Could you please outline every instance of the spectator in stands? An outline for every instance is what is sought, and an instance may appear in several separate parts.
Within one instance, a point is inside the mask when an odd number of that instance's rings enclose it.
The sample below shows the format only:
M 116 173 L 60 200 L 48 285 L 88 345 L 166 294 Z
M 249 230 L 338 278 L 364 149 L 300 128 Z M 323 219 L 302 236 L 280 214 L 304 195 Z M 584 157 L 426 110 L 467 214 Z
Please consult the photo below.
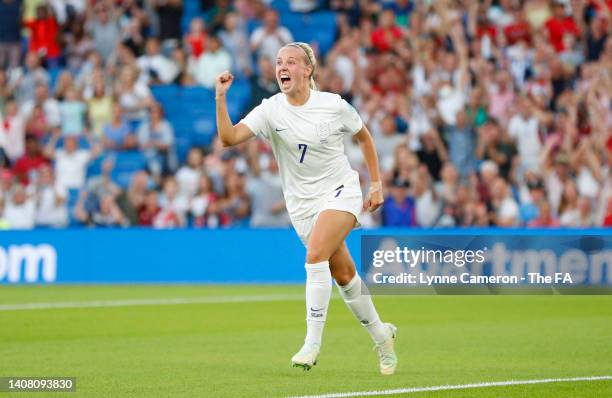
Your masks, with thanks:
M 13 87 L 16 99 L 20 106 L 28 101 L 34 100 L 37 85 L 41 84 L 46 86 L 49 84 L 50 78 L 49 74 L 41 65 L 41 61 L 39 57 L 36 53 L 28 53 L 25 57 L 25 66 L 23 67 L 12 70 L 9 76 L 9 86 Z
M 374 136 L 375 142 L 380 164 L 383 169 L 388 169 L 392 166 L 394 159 L 395 148 L 401 143 L 405 141 L 406 137 L 399 134 L 397 130 L 397 124 L 394 116 L 390 114 L 386 114 L 380 122 L 380 133 Z
M 119 103 L 123 110 L 123 114 L 129 124 L 131 129 L 135 130 L 148 116 L 147 111 L 154 101 L 149 87 L 145 84 L 137 80 L 138 74 L 138 68 L 134 65 L 123 67 L 120 73 L 118 84 L 116 91 Z
M 251 201 L 247 191 L 246 193 L 245 175 L 232 170 L 226 175 L 224 183 L 225 189 L 225 194 L 220 203 L 220 209 L 228 218 L 229 225 L 236 226 L 244 226 L 248 225 L 248 219 L 251 209 Z
M 11 162 L 14 162 L 24 154 L 25 138 L 25 122 L 22 116 L 18 111 L 17 104 L 14 99 L 9 99 L 6 105 L 6 108 L 4 116 L 0 118 L 0 148 L 2 148 Z
M 89 149 L 79 148 L 79 138 L 75 136 L 65 136 L 63 139 L 63 145 L 61 149 L 56 150 L 57 143 L 60 137 L 60 133 L 54 133 L 45 148 L 45 155 L 50 159 L 54 160 L 55 166 L 55 173 L 58 184 L 67 189 L 79 189 L 84 187 L 87 167 L 90 161 L 97 158 L 101 151 L 100 145 L 95 144 Z
M 493 183 L 499 175 L 499 169 L 498 164 L 491 160 L 487 160 L 480 163 L 480 174 L 477 178 L 477 182 L 472 181 L 472 183 L 475 187 L 478 193 L 479 200 L 485 203 L 490 202 L 491 198 L 491 191 Z
M 71 22 L 69 27 L 70 31 L 65 35 L 66 46 L 66 67 L 75 75 L 76 75 L 86 60 L 88 55 L 93 51 L 95 51 L 95 45 L 90 35 L 86 32 L 83 24 L 81 20 L 76 19 Z
M 150 119 L 144 122 L 139 128 L 137 134 L 139 147 L 147 159 L 149 170 L 156 179 L 163 175 L 167 175 L 176 169 L 176 155 L 174 145 L 174 131 L 171 125 L 164 117 L 162 105 L 154 103 L 151 108 L 151 112 Z
M 87 194 L 87 202 L 97 204 L 106 196 L 111 196 L 117 199 L 121 193 L 121 188 L 112 180 L 112 173 L 115 163 L 115 156 L 107 156 L 102 162 L 100 175 L 95 175 L 87 179 L 85 187 Z
M 37 105 L 42 109 L 45 119 L 47 125 L 50 129 L 54 129 L 60 126 L 61 118 L 58 101 L 54 98 L 49 96 L 49 89 L 47 85 L 43 83 L 40 83 L 36 85 L 35 98 L 24 103 L 21 108 L 21 113 L 25 119 L 29 119 L 33 114 L 34 109 Z
M 518 100 L 517 112 L 510 119 L 508 129 L 508 133 L 517 143 L 520 165 L 519 173 L 521 174 L 529 170 L 534 171 L 539 168 L 539 159 L 542 147 L 540 136 L 540 124 L 538 119 L 531 109 L 529 101 L 523 97 Z
M 590 199 L 586 197 L 580 197 L 578 200 L 579 217 L 577 222 L 577 226 L 585 228 L 597 226 L 597 224 L 591 203 Z
M 13 191 L 9 194 L 4 205 L 4 209 L 1 218 L 13 229 L 31 229 L 35 227 L 36 209 L 36 201 L 33 193 L 27 192 L 24 185 L 17 183 L 14 187 Z
M 494 212 L 493 216 L 494 224 L 501 227 L 510 227 L 518 225 L 519 217 L 519 206 L 513 198 L 506 182 L 503 178 L 497 177 L 493 182 L 491 189 L 491 205 Z M 540 213 L 540 220 L 544 220 L 541 212 L 543 209 L 540 203 L 539 207 Z
M 233 1 L 229 0 L 215 0 L 214 4 L 209 10 L 207 14 L 207 19 L 210 29 L 213 34 L 217 34 L 222 27 L 224 21 L 230 13 L 234 11 Z
M 146 40 L 140 19 L 136 18 L 131 18 L 123 29 L 120 43 L 122 45 L 115 50 L 117 51 L 120 47 L 122 52 L 121 57 L 124 62 L 133 57 L 138 58 L 142 56 L 145 51 Z
M 580 212 L 578 208 L 578 203 L 579 195 L 575 182 L 570 180 L 565 183 L 559 207 L 559 224 L 565 226 L 571 226 L 575 227 L 579 225 L 580 217 Z
M 206 32 L 205 24 L 203 19 L 199 17 L 196 17 L 191 20 L 189 27 L 189 32 L 184 37 L 184 46 L 187 50 L 190 57 L 195 61 L 206 51 L 208 36 Z
M 542 200 L 539 204 L 539 209 L 537 218 L 529 222 L 528 226 L 531 227 L 541 228 L 548 227 L 559 227 L 559 221 L 552 213 L 550 205 L 547 200 Z
M 460 176 L 456 167 L 450 162 L 445 162 L 441 170 L 441 178 L 439 182 L 434 185 L 436 195 L 442 201 L 443 205 L 449 204 L 456 204 L 459 200 L 459 190 Z
M 163 228 L 182 227 L 186 225 L 187 221 L 186 217 L 189 206 L 189 202 L 178 195 L 178 186 L 176 180 L 173 176 L 165 177 L 163 184 L 163 191 L 160 200 L 160 205 L 161 209 L 157 216 L 155 217 L 153 225 L 157 228 Z
M 544 189 L 544 185 L 540 177 L 531 172 L 527 172 L 524 179 L 525 183 L 521 186 L 521 190 L 519 194 L 520 202 L 520 207 L 519 209 L 521 222 L 523 225 L 527 225 L 539 216 L 539 204 L 546 199 L 546 193 Z
M 434 188 L 433 179 L 430 173 L 425 168 L 420 168 L 415 174 L 413 190 L 413 195 L 415 203 L 415 221 L 418 226 L 427 227 L 432 227 L 437 223 L 442 211 L 442 200 L 437 194 Z
M 392 181 L 389 190 L 390 195 L 386 198 L 382 208 L 382 226 L 389 227 L 411 227 L 416 225 L 415 208 L 414 199 L 409 195 L 410 181 L 397 176 Z
M 552 16 L 546 21 L 545 26 L 549 42 L 558 53 L 564 50 L 564 35 L 569 34 L 577 37 L 581 34 L 578 27 L 572 16 L 566 15 L 565 6 L 564 2 L 560 0 L 554 0 L 552 8 Z
M 611 33 L 607 27 L 612 16 L 609 11 L 607 14 L 604 10 L 591 19 L 586 39 L 586 59 L 590 62 L 595 61 L 600 58 L 603 51 L 606 40 L 612 32 Z
M 146 42 L 146 52 L 138 58 L 137 63 L 140 69 L 140 80 L 145 83 L 154 84 L 168 84 L 174 81 L 177 76 L 179 71 L 177 67 L 171 59 L 163 55 L 160 51 L 160 46 L 158 38 L 148 38 Z
M 274 156 L 265 156 L 263 170 L 259 171 L 258 165 L 251 169 L 256 172 L 247 185 L 246 189 L 251 200 L 251 211 L 250 226 L 255 227 L 286 227 L 290 225 L 290 220 L 286 209 L 279 172 L 278 165 Z M 259 161 L 259 157 L 255 160 Z
M 101 140 L 104 134 L 103 132 L 104 126 L 112 121 L 114 103 L 112 98 L 103 79 L 99 79 L 95 81 L 93 89 L 93 95 L 88 104 L 88 123 L 90 127 L 90 132 L 93 139 L 97 141 Z
M 203 165 L 204 163 L 204 158 L 201 148 L 194 147 L 190 149 L 187 158 L 187 163 L 178 169 L 176 176 L 176 180 L 178 185 L 179 195 L 189 202 L 196 194 L 200 183 L 200 179 L 204 171 Z
M 36 189 L 36 201 L 37 201 L 35 222 L 37 226 L 60 228 L 68 225 L 68 216 L 67 201 L 68 193 L 66 189 L 56 182 L 53 170 L 50 165 L 46 165 L 40 168 L 40 172 L 38 182 Z
M 455 126 L 449 126 L 447 132 L 449 159 L 457 169 L 462 180 L 467 180 L 467 177 L 475 170 L 476 164 L 476 159 L 474 149 L 476 146 L 476 133 L 471 121 L 469 121 L 466 112 L 463 110 L 457 113 L 456 122 Z
M 32 20 L 26 20 L 23 25 L 28 28 L 30 32 L 29 47 L 30 52 L 37 54 L 45 59 L 48 67 L 55 68 L 59 66 L 61 52 L 59 44 L 60 39 L 59 34 L 59 27 L 50 5 L 42 4 L 36 8 L 36 19 Z
M 197 83 L 202 85 L 207 88 L 213 88 L 215 84 L 215 78 L 222 72 L 231 68 L 232 62 L 231 57 L 227 51 L 221 45 L 219 38 L 215 36 L 209 36 L 207 43 L 207 51 L 201 56 L 200 56 L 191 73 Z
M 403 33 L 400 27 L 395 24 L 395 15 L 392 9 L 389 8 L 382 11 L 379 18 L 378 27 L 372 32 L 371 41 L 374 48 L 380 52 L 391 51 L 399 42 L 403 36 Z
M 168 55 L 175 49 L 180 47 L 181 31 L 181 22 L 183 14 L 183 0 L 159 0 L 155 1 L 155 8 L 159 21 L 159 39 L 161 43 L 162 52 L 166 55 Z
M 122 226 L 124 227 L 129 225 L 127 220 L 122 213 L 120 209 L 115 201 L 114 197 L 109 195 L 104 197 L 100 201 L 99 206 L 95 209 L 91 215 L 91 223 L 96 226 L 105 227 L 113 227 Z
M 34 136 L 26 135 L 25 140 L 25 152 L 23 156 L 17 159 L 13 165 L 12 171 L 20 183 L 27 186 L 31 179 L 36 180 L 38 174 L 38 170 L 40 167 L 49 163 L 48 159 L 43 154 L 38 139 Z
M 516 100 L 513 86 L 512 85 L 512 76 L 506 71 L 498 73 L 494 82 L 488 86 L 489 104 L 488 114 L 493 118 L 497 119 L 502 124 L 506 123 L 512 105 Z
M 80 70 L 76 76 L 76 85 L 82 92 L 83 98 L 86 100 L 93 98 L 94 89 L 97 84 L 102 83 L 105 87 L 107 91 L 111 92 L 110 88 L 112 87 L 110 79 L 111 76 L 115 77 L 115 66 L 112 60 L 109 60 L 107 69 L 104 69 L 103 65 L 103 61 L 98 53 L 94 51 L 90 53 Z
M 190 209 L 190 213 L 193 218 L 193 226 L 198 227 L 215 228 L 223 224 L 226 224 L 226 221 L 222 219 L 223 215 L 218 213 L 220 212 L 218 195 L 214 192 L 212 180 L 207 174 L 202 174 L 199 181 L 198 192 L 191 202 Z
M 146 192 L 143 204 L 139 207 L 138 212 L 138 226 L 146 226 L 150 227 L 154 225 L 154 221 L 160 213 L 161 209 L 159 205 L 158 193 L 154 190 L 150 190 Z
M 277 11 L 268 8 L 265 13 L 263 22 L 263 26 L 256 28 L 250 36 L 251 50 L 256 54 L 257 58 L 262 57 L 267 57 L 274 65 L 278 50 L 284 45 L 294 41 L 293 36 L 289 30 L 283 26 L 279 26 L 279 19 Z
M 196 84 L 196 83 L 193 77 L 190 73 L 190 61 L 187 56 L 184 49 L 180 47 L 178 47 L 172 51 L 172 60 L 177 67 L 178 73 L 175 79 L 174 84 L 178 84 L 184 86 L 192 86 Z
M 31 115 L 26 121 L 25 129 L 26 135 L 31 135 L 39 139 L 44 139 L 51 133 L 52 129 L 49 125 L 45 114 L 42 105 L 35 105 Z
M 129 221 L 131 225 L 139 225 L 139 209 L 143 206 L 147 192 L 150 190 L 152 184 L 150 183 L 149 176 L 145 171 L 137 171 L 132 176 L 130 184 L 127 190 L 120 193 L 117 199 L 117 202 L 122 212 Z
M 448 155 L 444 144 L 440 135 L 436 129 L 431 129 L 428 133 L 421 136 L 421 149 L 417 153 L 420 162 L 426 165 L 428 171 L 435 181 L 439 181 L 440 177 L 440 173 L 443 163 L 448 160 Z
M 59 103 L 60 123 L 60 129 L 63 136 L 78 136 L 84 134 L 86 131 L 86 120 L 87 108 L 85 103 L 80 99 L 78 91 L 75 87 L 70 87 L 66 92 L 66 98 Z
M 239 14 L 233 12 L 226 15 L 223 28 L 219 33 L 219 38 L 223 46 L 232 56 L 233 61 L 232 68 L 232 72 L 238 77 L 250 77 L 253 69 L 252 62 L 252 57 L 248 37 L 244 29 L 238 25 L 241 23 Z
M 275 94 L 279 91 L 278 85 L 276 79 L 274 64 L 266 57 L 261 57 L 258 61 L 258 66 L 259 74 L 251 76 L 251 99 L 250 106 L 251 108 L 261 103 L 263 99 L 268 98 Z
M 516 158 L 517 154 L 516 147 L 507 134 L 495 119 L 491 119 L 479 129 L 479 136 L 476 151 L 476 155 L 479 160 L 491 160 L 498 164 L 500 174 L 503 178 L 507 179 L 514 175 L 513 168 L 517 162 Z
M 109 58 L 120 38 L 121 30 L 118 19 L 109 3 L 103 2 L 98 2 L 92 7 L 87 8 L 88 14 L 86 19 L 87 21 L 85 28 L 92 36 L 96 50 L 105 61 Z
M 18 67 L 21 54 L 21 48 L 20 25 L 22 0 L 5 0 L 0 3 L 0 70 L 7 68 L 13 69 Z
M 65 100 L 67 91 L 75 86 L 73 75 L 69 71 L 65 70 L 60 73 L 56 82 L 54 92 L 54 97 L 57 101 L 61 101 Z
M 129 124 L 123 119 L 123 111 L 121 105 L 117 103 L 112 105 L 112 116 L 111 121 L 105 124 L 102 129 L 103 135 L 102 141 L 105 149 L 118 151 L 135 149 L 138 145 L 138 141 L 135 133 L 131 129 Z

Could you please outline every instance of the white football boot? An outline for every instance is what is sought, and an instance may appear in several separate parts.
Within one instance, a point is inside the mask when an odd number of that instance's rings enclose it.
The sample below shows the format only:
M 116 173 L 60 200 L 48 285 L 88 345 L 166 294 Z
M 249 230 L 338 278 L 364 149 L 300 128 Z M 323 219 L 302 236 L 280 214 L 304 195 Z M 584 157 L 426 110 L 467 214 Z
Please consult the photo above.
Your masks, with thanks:
M 319 355 L 320 350 L 320 346 L 313 344 L 305 343 L 299 351 L 292 358 L 292 367 L 300 367 L 304 370 L 310 370 L 313 366 L 317 364 L 317 359 Z
M 379 356 L 380 364 L 380 373 L 383 375 L 391 375 L 395 372 L 397 365 L 397 358 L 396 354 L 394 350 L 394 344 L 396 336 L 397 327 L 390 323 L 384 323 L 389 329 L 392 336 L 383 343 L 378 344 L 374 347 L 377 352 Z

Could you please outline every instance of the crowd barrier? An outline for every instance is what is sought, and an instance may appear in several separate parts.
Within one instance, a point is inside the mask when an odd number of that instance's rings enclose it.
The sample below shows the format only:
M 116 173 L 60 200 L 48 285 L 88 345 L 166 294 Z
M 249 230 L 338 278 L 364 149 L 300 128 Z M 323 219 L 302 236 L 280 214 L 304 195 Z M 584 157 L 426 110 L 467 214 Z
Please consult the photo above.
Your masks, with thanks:
M 298 283 L 305 281 L 304 264 L 305 249 L 292 229 L 223 229 L 215 230 L 199 229 L 153 230 L 137 229 L 83 229 L 12 231 L 0 231 L 0 284 L 39 283 Z M 611 231 L 606 229 L 565 230 L 495 229 L 375 229 L 353 231 L 347 241 L 359 269 L 361 265 L 361 236 L 366 235 L 374 236 L 435 237 L 438 241 L 453 240 L 459 237 L 484 239 L 489 244 L 504 244 L 510 258 L 518 250 L 516 237 L 523 254 L 528 250 L 526 261 L 548 261 L 552 271 L 569 266 L 582 267 L 589 277 L 583 280 L 583 284 L 612 284 L 612 258 Z M 544 252 L 543 241 L 575 242 L 575 244 L 557 244 L 553 251 Z M 595 262 L 598 269 L 590 272 Z

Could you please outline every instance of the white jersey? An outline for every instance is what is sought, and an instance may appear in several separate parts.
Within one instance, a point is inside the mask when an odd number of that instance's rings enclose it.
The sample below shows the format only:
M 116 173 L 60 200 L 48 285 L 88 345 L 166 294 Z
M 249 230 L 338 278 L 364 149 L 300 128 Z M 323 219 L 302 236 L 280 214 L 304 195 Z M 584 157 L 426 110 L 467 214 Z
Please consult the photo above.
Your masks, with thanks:
M 285 94 L 279 93 L 263 101 L 241 120 L 256 136 L 262 137 L 269 141 L 278 162 L 287 209 L 293 220 L 300 220 L 317 213 L 321 204 L 321 199 L 341 185 L 358 180 L 357 172 L 351 169 L 344 151 L 343 139 L 345 135 L 352 135 L 361 130 L 363 123 L 356 110 L 338 95 L 330 93 L 311 90 L 309 98 L 304 105 L 296 106 L 289 104 Z

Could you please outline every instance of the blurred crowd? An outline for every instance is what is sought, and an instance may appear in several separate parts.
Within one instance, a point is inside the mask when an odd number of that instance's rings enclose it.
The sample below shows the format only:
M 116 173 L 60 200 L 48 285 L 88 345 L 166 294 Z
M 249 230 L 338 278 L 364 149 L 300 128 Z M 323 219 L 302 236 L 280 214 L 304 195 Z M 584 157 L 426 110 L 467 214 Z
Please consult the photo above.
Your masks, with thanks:
M 574 227 L 611 226 L 612 218 L 612 1 L 606 0 L 288 0 L 289 12 L 315 13 L 324 10 L 336 12 L 336 41 L 329 52 L 318 55 L 317 81 L 321 90 L 338 93 L 354 105 L 375 138 L 387 196 L 380 212 L 362 215 L 362 226 L 425 227 L 481 226 Z M 215 139 L 210 146 L 191 148 L 184 160 L 177 156 L 173 127 L 149 87 L 164 84 L 213 87 L 216 75 L 226 69 L 251 83 L 252 107 L 278 91 L 274 68 L 277 50 L 300 34 L 286 28 L 273 0 L 200 0 L 184 4 L 182 0 L 0 0 L 0 226 L 6 228 L 60 227 L 69 225 L 108 226 L 200 227 L 241 226 L 269 227 L 289 225 L 278 174 L 278 166 L 265 142 L 256 139 L 227 150 Z M 137 151 L 143 154 L 147 165 L 122 186 L 113 177 L 114 160 L 121 154 Z M 361 173 L 364 192 L 370 183 L 358 144 L 347 137 L 345 149 L 352 166 Z M 184 22 L 185 7 L 195 6 L 200 16 Z M 102 159 L 98 173 L 87 172 L 92 162 Z

